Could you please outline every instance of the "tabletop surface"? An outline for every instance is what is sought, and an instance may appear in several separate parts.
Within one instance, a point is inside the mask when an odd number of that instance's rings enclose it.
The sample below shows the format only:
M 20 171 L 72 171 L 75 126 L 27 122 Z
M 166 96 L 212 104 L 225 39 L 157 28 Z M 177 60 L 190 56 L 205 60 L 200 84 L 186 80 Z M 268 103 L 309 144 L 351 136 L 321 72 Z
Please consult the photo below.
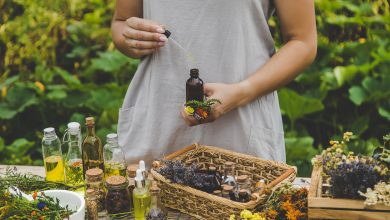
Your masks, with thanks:
M 22 166 L 16 165 L 18 166 L 9 165 L 11 166 L 5 165 L 0 165 L 0 174 L 5 172 L 6 168 L 9 167 L 16 167 L 17 171 L 21 173 L 30 173 L 41 176 L 45 176 L 44 166 Z M 187 220 L 194 219 L 194 218 L 187 215 L 171 209 L 169 209 L 168 218 L 170 220 Z M 293 185 L 299 187 L 308 187 L 310 184 L 310 178 L 306 178 L 298 177 L 294 180 Z

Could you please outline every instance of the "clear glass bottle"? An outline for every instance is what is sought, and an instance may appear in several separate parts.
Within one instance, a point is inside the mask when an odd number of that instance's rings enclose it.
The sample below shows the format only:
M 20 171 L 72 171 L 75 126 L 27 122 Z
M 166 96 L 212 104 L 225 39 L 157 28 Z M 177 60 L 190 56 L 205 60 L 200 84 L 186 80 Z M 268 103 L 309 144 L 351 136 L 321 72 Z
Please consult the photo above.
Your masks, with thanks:
M 248 194 L 251 194 L 251 183 L 248 175 L 241 175 L 237 177 L 237 183 L 239 190 L 246 190 Z
M 133 191 L 133 198 L 134 214 L 135 220 L 144 220 L 146 211 L 149 209 L 150 205 L 150 201 L 151 199 L 149 191 L 145 186 L 143 183 L 143 175 L 141 170 L 137 168 L 135 180 L 136 182 L 136 186 L 134 190 Z
M 202 79 L 200 78 L 199 77 L 199 70 L 197 69 L 191 69 L 190 72 L 190 78 L 187 80 L 186 85 L 186 102 L 195 100 L 198 101 L 204 101 L 204 95 L 203 84 L 204 84 Z
M 106 191 L 104 185 L 103 175 L 103 170 L 102 170 L 98 168 L 93 168 L 86 171 L 86 190 L 90 189 L 94 190 L 96 195 L 98 207 L 98 213 L 99 217 L 105 216 L 106 214 L 105 199 Z
M 105 177 L 106 179 L 111 176 L 121 176 L 126 177 L 126 168 L 124 152 L 118 143 L 118 135 L 113 133 L 107 135 L 107 142 L 105 146 L 104 147 L 104 152 L 103 156 L 104 156 Z
M 234 189 L 233 186 L 227 185 L 223 185 L 222 196 L 224 198 L 235 201 L 236 199 L 234 195 L 233 190 Z
M 45 169 L 46 177 L 46 181 L 57 182 L 64 182 L 64 164 L 62 154 L 61 143 L 58 137 L 55 132 L 55 129 L 51 127 L 44 129 L 44 136 L 42 140 L 42 151 Z
M 238 201 L 244 203 L 249 202 L 250 200 L 250 194 L 248 194 L 248 191 L 244 189 L 240 189 L 239 192 L 239 197 Z
M 224 167 L 224 172 L 223 183 L 221 184 L 228 184 L 226 185 L 236 186 L 235 171 L 235 164 L 233 162 L 227 161 L 229 162 L 225 162 Z
M 65 135 L 64 133 L 63 142 L 64 144 L 68 144 L 68 151 L 67 155 L 65 159 L 65 182 L 67 185 L 79 187 L 84 186 L 83 167 L 81 149 L 81 137 L 80 124 L 76 122 L 69 123 Z
M 221 188 L 221 176 L 219 172 L 218 172 L 216 167 L 212 165 L 210 165 L 208 169 L 208 174 L 211 175 L 212 175 L 212 180 L 210 185 L 211 187 L 211 192 L 216 190 L 220 190 Z
M 166 220 L 168 216 L 167 215 L 167 211 L 163 205 L 162 204 L 160 198 L 160 188 L 158 188 L 155 184 L 150 188 L 151 202 L 150 208 L 147 212 L 145 216 L 146 216 L 146 220 Z
M 99 219 L 98 214 L 98 201 L 96 195 L 96 193 L 94 189 L 90 189 L 86 190 L 86 199 L 85 197 L 87 214 L 86 219 L 89 220 L 97 220 Z
M 93 117 L 87 117 L 86 120 L 87 134 L 83 141 L 82 146 L 83 171 L 85 176 L 86 169 L 87 170 L 94 168 L 99 168 L 103 170 L 104 170 L 103 149 L 103 147 L 101 141 L 97 135 L 96 137 L 95 130 L 95 122 Z
M 130 204 L 128 188 L 128 182 L 126 178 L 122 176 L 114 175 L 106 178 L 106 184 L 107 192 L 105 201 L 106 205 L 107 213 L 110 219 L 125 219 L 130 216 Z
M 129 184 L 128 187 L 130 197 L 131 207 L 132 209 L 133 207 L 133 191 L 135 188 L 135 183 L 136 171 L 138 168 L 138 164 L 132 164 L 127 167 L 127 175 Z

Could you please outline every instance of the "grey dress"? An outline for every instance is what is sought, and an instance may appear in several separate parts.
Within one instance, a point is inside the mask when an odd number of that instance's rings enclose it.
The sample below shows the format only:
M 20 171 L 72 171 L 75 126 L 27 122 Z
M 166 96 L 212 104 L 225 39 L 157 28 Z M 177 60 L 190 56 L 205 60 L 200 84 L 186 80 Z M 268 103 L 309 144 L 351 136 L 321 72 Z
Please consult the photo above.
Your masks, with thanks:
M 185 101 L 185 84 L 189 76 L 189 68 L 198 68 L 203 82 L 234 83 L 242 81 L 262 66 L 275 52 L 273 40 L 267 22 L 273 11 L 271 0 L 143 0 L 144 18 L 156 21 L 167 26 L 172 33 L 171 37 L 193 54 L 198 64 L 191 64 L 183 51 L 171 41 L 158 51 L 142 60 L 129 87 L 122 107 L 119 111 L 119 121 L 118 126 L 119 144 L 124 147 L 127 162 L 137 162 L 140 158 L 149 163 L 155 159 L 193 143 L 198 143 L 220 147 L 264 158 L 284 162 L 285 158 L 284 136 L 280 110 L 276 91 L 257 99 L 243 107 L 233 110 L 212 123 L 191 127 L 187 126 L 181 117 L 180 112 Z

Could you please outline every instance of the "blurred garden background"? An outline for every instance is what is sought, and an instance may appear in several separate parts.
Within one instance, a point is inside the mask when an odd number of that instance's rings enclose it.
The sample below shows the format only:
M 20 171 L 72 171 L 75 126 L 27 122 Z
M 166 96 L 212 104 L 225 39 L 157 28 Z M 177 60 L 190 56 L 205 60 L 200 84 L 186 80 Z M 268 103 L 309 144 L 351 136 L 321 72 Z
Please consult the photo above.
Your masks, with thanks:
M 41 145 L 42 129 L 51 126 L 55 127 L 59 136 L 63 134 L 66 124 L 72 120 L 83 124 L 85 116 L 95 116 L 97 120 L 97 133 L 104 140 L 107 133 L 116 131 L 119 110 L 126 91 L 138 64 L 138 60 L 128 58 L 116 51 L 111 40 L 110 24 L 115 1 L 111 0 L 0 0 L 0 164 L 42 165 Z M 315 0 L 316 6 L 318 33 L 318 53 L 315 63 L 286 87 L 279 90 L 280 102 L 283 114 L 288 163 L 299 167 L 299 175 L 308 176 L 311 171 L 311 158 L 328 146 L 329 139 L 341 136 L 344 131 L 352 131 L 355 135 L 355 140 L 350 148 L 358 153 L 371 154 L 374 149 L 382 143 L 382 137 L 390 131 L 390 19 L 389 0 Z M 275 16 L 269 23 L 279 48 L 281 44 L 277 19 Z

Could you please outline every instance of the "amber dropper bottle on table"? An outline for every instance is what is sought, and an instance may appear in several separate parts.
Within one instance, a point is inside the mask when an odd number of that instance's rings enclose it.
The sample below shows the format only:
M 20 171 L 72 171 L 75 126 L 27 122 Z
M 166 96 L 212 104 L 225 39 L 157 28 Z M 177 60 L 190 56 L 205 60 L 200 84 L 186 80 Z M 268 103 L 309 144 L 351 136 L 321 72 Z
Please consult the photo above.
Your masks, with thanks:
M 83 169 L 84 175 L 85 177 L 85 172 L 90 169 L 95 168 L 99 168 L 103 170 L 104 170 L 103 153 L 103 148 L 102 143 L 98 136 L 95 133 L 95 121 L 93 117 L 87 117 L 86 119 L 87 135 L 83 140 L 82 149 Z

